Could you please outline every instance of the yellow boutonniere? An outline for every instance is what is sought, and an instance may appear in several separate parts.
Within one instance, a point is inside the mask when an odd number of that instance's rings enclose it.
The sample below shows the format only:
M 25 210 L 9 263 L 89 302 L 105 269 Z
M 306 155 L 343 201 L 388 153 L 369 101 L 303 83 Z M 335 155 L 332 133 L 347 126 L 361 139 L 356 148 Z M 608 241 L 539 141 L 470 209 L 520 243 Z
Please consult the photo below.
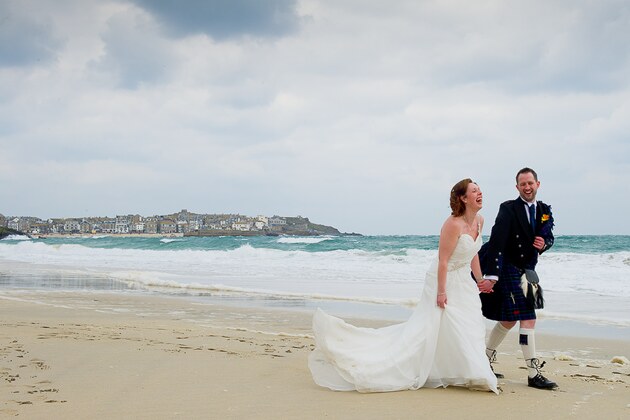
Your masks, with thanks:
M 541 221 L 544 222 L 548 221 L 550 217 L 550 215 L 548 214 L 543 214 L 541 218 Z

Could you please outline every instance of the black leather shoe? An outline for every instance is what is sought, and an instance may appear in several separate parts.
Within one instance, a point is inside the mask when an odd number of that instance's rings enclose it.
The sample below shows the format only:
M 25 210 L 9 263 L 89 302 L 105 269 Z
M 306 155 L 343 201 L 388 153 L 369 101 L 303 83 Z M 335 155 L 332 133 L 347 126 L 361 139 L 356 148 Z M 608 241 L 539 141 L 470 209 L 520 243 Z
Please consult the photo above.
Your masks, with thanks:
M 528 377 L 528 386 L 539 389 L 546 389 L 550 390 L 558 388 L 558 386 L 555 382 L 551 381 L 543 376 L 543 375 L 539 373 L 534 378 Z
M 488 357 L 489 359 L 490 366 L 493 373 L 497 379 L 500 379 L 504 378 L 504 375 L 500 373 L 495 372 L 493 367 L 492 365 L 495 361 L 496 363 L 496 350 L 492 350 L 492 352 L 490 356 Z M 490 350 L 491 349 L 486 349 L 486 351 Z

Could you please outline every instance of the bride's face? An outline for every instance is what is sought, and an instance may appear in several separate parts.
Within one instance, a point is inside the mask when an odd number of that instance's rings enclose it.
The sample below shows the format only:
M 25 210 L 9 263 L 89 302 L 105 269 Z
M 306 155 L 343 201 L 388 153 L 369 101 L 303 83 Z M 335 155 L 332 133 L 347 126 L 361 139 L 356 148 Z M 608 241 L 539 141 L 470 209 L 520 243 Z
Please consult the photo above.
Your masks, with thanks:
M 467 188 L 467 191 L 463 198 L 462 198 L 467 208 L 470 208 L 474 210 L 478 211 L 482 208 L 483 200 L 483 195 L 478 185 L 474 183 L 470 183 Z

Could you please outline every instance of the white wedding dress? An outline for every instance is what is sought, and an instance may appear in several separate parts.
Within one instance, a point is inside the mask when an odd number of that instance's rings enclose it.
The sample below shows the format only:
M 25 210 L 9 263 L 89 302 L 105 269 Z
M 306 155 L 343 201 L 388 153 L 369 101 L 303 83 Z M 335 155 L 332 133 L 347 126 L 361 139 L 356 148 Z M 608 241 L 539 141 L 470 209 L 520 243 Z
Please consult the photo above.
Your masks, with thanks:
M 492 391 L 498 394 L 496 377 L 492 371 L 485 353 L 485 322 L 482 315 L 478 289 L 470 274 L 470 262 L 481 246 L 481 234 L 474 240 L 469 234 L 463 234 L 459 238 L 455 249 L 449 262 L 446 286 L 447 302 L 445 309 L 437 307 L 437 257 L 426 274 L 425 284 L 420 301 L 407 322 L 376 329 L 355 327 L 318 309 L 314 316 L 313 325 L 316 347 L 309 357 L 309 366 L 315 381 L 318 385 L 339 391 L 380 392 L 452 386 L 463 386 L 468 388 Z

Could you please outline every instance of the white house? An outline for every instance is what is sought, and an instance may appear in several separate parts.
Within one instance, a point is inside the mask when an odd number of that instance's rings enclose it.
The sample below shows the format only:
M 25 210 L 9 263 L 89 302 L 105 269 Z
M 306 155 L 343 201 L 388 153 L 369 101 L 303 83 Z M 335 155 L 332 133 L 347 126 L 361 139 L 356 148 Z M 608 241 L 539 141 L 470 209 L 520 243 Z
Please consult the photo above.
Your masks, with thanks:
M 251 230 L 251 226 L 252 226 L 250 222 L 242 221 L 238 222 L 236 222 L 232 224 L 232 228 L 233 230 L 242 231 L 247 231 Z
M 69 233 L 73 232 L 78 233 L 80 230 L 80 223 L 79 221 L 70 219 L 71 220 L 66 220 L 64 224 L 64 232 Z
M 201 221 L 198 219 L 192 219 L 188 221 L 189 225 L 188 227 L 189 231 L 197 231 L 201 229 Z
M 286 220 L 282 218 L 277 216 L 274 216 L 270 218 L 269 217 L 268 222 L 269 226 L 281 226 L 286 225 Z
M 115 225 L 115 233 L 118 234 L 128 234 L 130 229 L 130 227 L 128 221 L 117 221 Z
M 136 222 L 132 227 L 132 231 L 138 233 L 143 233 L 145 230 L 145 224 L 142 220 L 141 222 Z
M 19 230 L 20 219 L 19 218 L 15 218 L 8 221 L 7 226 L 9 229 L 18 230 Z
M 187 221 L 183 220 L 180 220 L 176 222 L 177 228 L 176 227 L 177 232 L 182 233 L 188 233 L 189 231 L 189 224 Z

